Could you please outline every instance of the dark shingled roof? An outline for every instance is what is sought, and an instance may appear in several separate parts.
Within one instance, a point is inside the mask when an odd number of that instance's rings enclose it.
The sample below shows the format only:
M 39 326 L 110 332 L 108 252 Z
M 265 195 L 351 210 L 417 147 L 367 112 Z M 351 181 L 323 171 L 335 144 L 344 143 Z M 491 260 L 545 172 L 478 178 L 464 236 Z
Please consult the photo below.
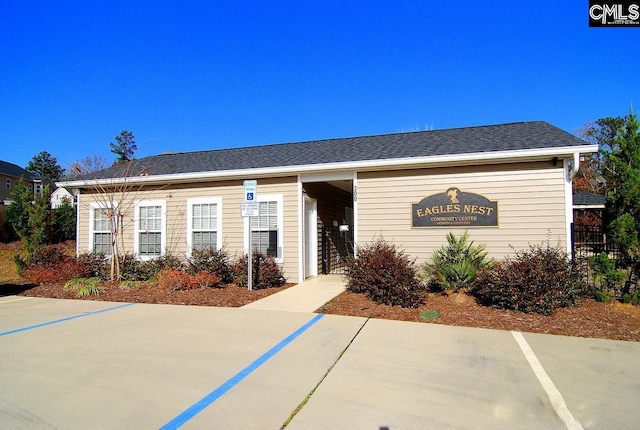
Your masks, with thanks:
M 5 175 L 19 178 L 23 177 L 26 179 L 34 179 L 34 175 L 22 168 L 17 165 L 7 162 L 0 160 L 0 173 Z
M 283 167 L 406 158 L 494 152 L 587 145 L 587 143 L 568 133 L 545 122 L 538 121 L 440 130 L 414 132 L 291 143 L 191 152 L 162 154 L 137 160 L 135 170 L 128 175 L 159 175 L 240 170 L 256 168 Z M 99 172 L 95 179 L 123 176 L 121 166 L 114 166 Z
M 598 194 L 585 192 L 581 192 L 573 195 L 573 206 L 604 206 L 606 202 L 606 197 Z

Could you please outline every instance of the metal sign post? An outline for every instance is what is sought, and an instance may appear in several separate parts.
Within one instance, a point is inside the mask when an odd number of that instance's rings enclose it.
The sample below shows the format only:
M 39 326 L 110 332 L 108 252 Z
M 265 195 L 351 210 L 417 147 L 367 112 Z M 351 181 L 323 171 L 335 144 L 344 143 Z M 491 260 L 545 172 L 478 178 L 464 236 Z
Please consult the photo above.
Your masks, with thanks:
M 243 182 L 244 192 L 244 203 L 242 203 L 241 209 L 242 217 L 248 218 L 249 228 L 249 237 L 248 266 L 248 278 L 247 283 L 249 292 L 252 290 L 252 260 L 251 237 L 251 218 L 259 216 L 259 203 L 257 203 L 257 180 L 246 180 Z

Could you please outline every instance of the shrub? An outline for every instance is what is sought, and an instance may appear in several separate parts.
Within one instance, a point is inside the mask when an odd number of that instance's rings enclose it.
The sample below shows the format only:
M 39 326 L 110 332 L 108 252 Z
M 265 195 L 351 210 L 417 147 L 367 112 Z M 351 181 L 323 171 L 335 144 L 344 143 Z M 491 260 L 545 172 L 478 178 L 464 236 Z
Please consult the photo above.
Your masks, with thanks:
M 557 308 L 575 305 L 581 297 L 586 296 L 587 288 L 585 280 L 580 271 L 576 269 L 574 263 L 569 261 L 566 253 L 559 246 L 551 247 L 547 245 L 530 245 L 528 249 L 515 252 L 515 257 L 511 258 L 507 257 L 503 262 L 497 264 L 491 269 L 479 273 L 472 291 L 478 300 L 480 304 L 497 308 L 506 309 L 528 313 L 536 313 L 547 315 L 554 313 Z
M 78 256 L 78 259 L 82 264 L 86 266 L 88 273 L 88 277 L 97 277 L 103 280 L 109 279 L 110 266 L 108 258 L 104 253 L 83 253 Z
M 70 290 L 75 291 L 77 297 L 83 297 L 95 294 L 98 295 L 106 290 L 105 289 L 100 278 L 96 277 L 92 277 L 88 278 L 78 278 L 70 280 L 66 282 L 63 288 L 64 291 Z
M 623 302 L 626 303 L 630 303 L 637 306 L 640 306 L 640 290 L 636 289 L 633 293 L 627 293 L 623 295 Z
M 122 281 L 141 281 L 151 279 L 147 272 L 147 268 L 131 253 L 126 253 L 119 256 L 120 272 Z M 106 270 L 111 270 L 108 266 Z M 106 265 L 109 266 L 109 263 Z
M 358 248 L 358 257 L 349 256 L 345 262 L 345 274 L 347 278 L 347 289 L 352 292 L 364 294 L 370 299 L 380 304 L 397 305 L 404 307 L 416 307 L 424 302 L 425 294 L 425 288 L 418 276 L 418 271 L 415 265 L 415 260 L 411 261 L 406 255 L 393 244 L 387 242 L 381 238 Z
M 192 276 L 191 283 L 193 287 L 205 288 L 222 287 L 221 278 L 215 273 L 210 272 L 206 271 L 201 271 Z
M 146 261 L 142 261 L 140 265 L 143 278 L 142 280 L 147 280 L 153 278 L 161 271 L 165 269 L 184 270 L 184 265 L 181 258 L 171 254 L 165 254 Z
M 219 250 L 215 250 L 211 248 L 207 248 L 202 250 L 194 250 L 191 256 L 187 261 L 187 272 L 192 275 L 205 271 L 206 272 L 215 273 L 221 278 L 221 282 L 228 284 L 233 282 L 233 274 L 230 267 L 228 255 L 224 248 Z
M 54 245 L 48 245 L 40 248 L 33 253 L 28 262 L 28 266 L 36 266 L 40 267 L 55 266 L 72 259 L 60 246 Z
M 21 271 L 21 275 L 30 282 L 39 284 L 48 283 L 64 282 L 76 278 L 83 278 L 90 274 L 89 268 L 82 262 L 68 255 L 59 246 L 53 245 L 38 248 L 28 261 Z
M 265 255 L 258 251 L 254 251 L 252 257 L 252 288 L 256 289 L 275 288 L 280 287 L 285 284 L 286 280 L 280 268 L 273 257 Z M 233 274 L 233 283 L 241 287 L 247 287 L 248 281 L 248 271 L 247 254 L 237 258 L 231 266 L 231 270 Z
M 175 290 L 183 290 L 192 288 L 191 277 L 184 270 L 178 269 L 173 269 L 167 268 L 161 270 L 157 273 L 156 284 L 158 287 L 165 288 L 169 288 Z
M 603 252 L 596 256 L 590 257 L 588 261 L 589 267 L 593 269 L 594 273 L 594 284 L 595 289 L 594 294 L 599 301 L 610 301 L 608 298 L 620 297 L 625 283 L 627 279 L 627 275 L 625 271 L 617 268 L 615 260 L 610 258 L 607 254 Z M 602 300 L 603 298 L 608 300 Z
M 476 274 L 481 270 L 490 268 L 493 262 L 487 258 L 487 252 L 485 252 L 485 245 L 474 245 L 474 241 L 469 241 L 469 232 L 466 231 L 457 238 L 451 231 L 446 235 L 447 245 L 442 246 L 439 250 L 434 251 L 430 261 L 427 262 L 423 267 L 424 272 L 427 277 L 434 276 L 437 284 L 441 285 L 443 289 L 456 291 L 470 287 L 476 279 Z

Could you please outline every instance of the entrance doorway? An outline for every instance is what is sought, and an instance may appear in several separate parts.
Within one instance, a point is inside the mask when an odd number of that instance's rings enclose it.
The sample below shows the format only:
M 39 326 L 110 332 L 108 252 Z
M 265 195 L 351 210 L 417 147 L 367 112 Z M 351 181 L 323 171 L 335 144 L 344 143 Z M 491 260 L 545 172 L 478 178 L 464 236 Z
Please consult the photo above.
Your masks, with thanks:
M 343 266 L 344 258 L 353 254 L 353 244 L 355 228 L 354 211 L 353 176 L 344 175 L 337 177 L 303 177 L 303 201 L 302 240 L 303 238 L 301 269 L 305 278 L 317 275 L 321 270 L 321 274 L 339 274 L 343 272 Z
M 303 235 L 304 239 L 304 247 L 303 251 L 304 255 L 304 279 L 318 275 L 318 227 L 317 202 L 315 199 L 305 198 L 304 201 L 303 227 L 304 231 Z

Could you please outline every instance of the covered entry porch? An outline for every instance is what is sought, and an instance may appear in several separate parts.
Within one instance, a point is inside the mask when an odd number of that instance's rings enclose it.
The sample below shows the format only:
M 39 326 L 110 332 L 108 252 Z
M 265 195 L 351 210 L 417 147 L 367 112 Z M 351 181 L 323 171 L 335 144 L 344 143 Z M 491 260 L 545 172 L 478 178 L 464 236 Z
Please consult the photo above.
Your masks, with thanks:
M 343 259 L 354 253 L 354 241 L 356 230 L 356 202 L 354 198 L 354 191 L 355 173 L 349 173 L 326 176 L 303 176 L 300 181 L 301 191 L 302 220 L 301 245 L 302 256 L 301 261 L 302 280 L 322 274 L 341 274 L 343 270 Z

